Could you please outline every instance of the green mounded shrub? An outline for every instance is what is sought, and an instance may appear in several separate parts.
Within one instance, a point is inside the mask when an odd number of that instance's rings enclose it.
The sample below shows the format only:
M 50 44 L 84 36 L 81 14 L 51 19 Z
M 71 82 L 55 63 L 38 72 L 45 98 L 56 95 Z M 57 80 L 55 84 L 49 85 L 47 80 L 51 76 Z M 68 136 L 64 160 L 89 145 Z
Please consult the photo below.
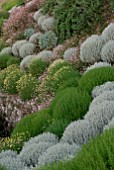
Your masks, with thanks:
M 11 137 L 0 138 L 0 152 L 3 150 L 13 150 L 18 152 L 18 154 L 21 150 L 24 144 L 24 142 L 29 140 L 30 136 L 31 135 L 27 132 L 22 132 L 24 133 L 21 133 L 17 134 L 19 133 L 16 134 Z
M 34 97 L 35 91 L 38 84 L 38 82 L 36 78 L 35 78 L 30 74 L 26 74 L 21 77 L 20 78 L 17 82 L 17 84 L 16 88 L 22 100 L 26 101 L 27 100 L 32 99 L 30 98 Z
M 47 13 L 52 14 L 53 13 L 53 9 L 54 9 L 56 5 L 58 5 L 61 0 L 57 1 L 53 0 L 48 0 L 44 3 L 43 3 L 42 7 L 42 11 L 43 13 Z
M 54 119 L 66 119 L 70 121 L 71 119 L 71 121 L 76 120 L 83 117 L 87 111 L 90 103 L 91 102 L 91 98 L 89 94 L 87 93 L 89 92 L 81 91 L 78 90 L 74 87 L 75 88 L 71 87 L 73 88 L 69 88 L 61 93 L 61 96 L 59 93 L 59 98 L 57 95 L 57 100 L 55 96 L 55 98 L 54 105 L 52 101 L 53 112 L 52 114 Z M 55 104 L 55 108 L 54 106 Z
M 69 120 L 65 120 L 61 119 L 62 120 L 54 120 L 56 121 L 52 120 L 54 121 L 47 127 L 45 131 L 55 134 L 60 138 L 62 137 L 64 130 L 68 125 L 70 122 Z
M 34 76 L 39 76 L 45 71 L 49 64 L 49 63 L 43 60 L 39 59 L 32 59 L 32 60 L 28 66 L 28 71 Z
M 6 11 L 10 10 L 12 7 L 22 5 L 24 4 L 24 0 L 5 0 L 7 1 L 3 3 L 2 8 Z
M 0 39 L 0 52 L 4 47 L 5 49 L 5 43 L 3 39 Z
M 10 65 L 15 64 L 19 64 L 19 62 L 20 62 L 18 58 L 12 56 L 7 54 L 3 54 L 3 56 L 1 53 L 0 58 L 0 69 L 3 69 L 9 66 Z
M 6 170 L 6 168 L 4 166 L 0 165 L 0 170 Z
M 81 90 L 84 90 L 88 92 L 90 94 L 94 87 L 99 86 L 97 85 L 102 85 L 104 83 L 108 81 L 114 81 L 114 67 L 100 67 L 102 68 L 97 68 L 93 69 L 86 73 L 81 77 L 79 81 L 79 86 L 77 87 Z
M 66 39 L 70 38 L 74 33 L 78 35 L 81 34 L 85 33 L 83 32 L 89 32 L 87 33 L 93 32 L 93 28 L 95 29 L 98 23 L 100 24 L 104 22 L 104 18 L 102 15 L 102 10 L 104 6 L 104 1 L 102 0 L 93 0 L 95 1 L 88 0 L 84 1 L 86 0 L 77 1 L 75 0 L 67 1 L 66 0 L 58 4 L 54 9 L 53 7 L 55 22 L 55 32 L 56 32 L 59 39 L 59 42 L 63 42 Z M 97 13 L 96 14 L 96 15 L 93 14 Z M 80 31 L 83 30 L 85 31 Z
M 10 14 L 9 12 L 5 11 L 0 11 L 0 36 L 2 33 L 2 27 L 5 20 L 6 18 L 7 20 Z
M 51 116 L 49 114 L 49 109 L 44 109 L 46 110 L 42 110 L 27 116 L 26 116 L 22 119 L 20 120 L 22 121 L 19 121 L 13 131 L 11 136 L 13 136 L 18 133 L 29 132 L 31 137 L 33 137 L 43 132 L 47 127 L 51 121 Z

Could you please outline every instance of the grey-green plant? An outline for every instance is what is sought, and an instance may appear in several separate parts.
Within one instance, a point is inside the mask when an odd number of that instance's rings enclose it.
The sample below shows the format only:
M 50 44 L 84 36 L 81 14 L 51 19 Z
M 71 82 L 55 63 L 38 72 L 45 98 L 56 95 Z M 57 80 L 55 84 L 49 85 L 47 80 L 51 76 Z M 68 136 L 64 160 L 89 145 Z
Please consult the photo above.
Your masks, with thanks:
M 77 48 L 73 47 L 71 48 L 69 48 L 65 51 L 63 56 L 64 60 L 71 60 L 72 58 L 72 60 L 76 58 L 77 52 Z
M 49 15 L 47 13 L 46 15 L 42 15 L 39 17 L 38 18 L 37 23 L 40 28 L 41 28 L 43 21 L 49 17 Z
M 16 41 L 13 45 L 12 48 L 12 52 L 14 56 L 19 56 L 19 51 L 22 45 L 26 44 L 28 42 L 25 40 L 18 40 L 20 41 Z
M 105 126 L 104 127 L 103 131 L 104 130 L 105 131 L 106 130 L 110 130 L 108 129 L 114 128 L 114 116 L 109 123 Z
M 35 32 L 35 30 L 33 28 L 29 28 L 24 31 L 24 35 L 26 38 L 30 38 Z
M 67 144 L 69 143 L 59 143 L 51 147 L 39 157 L 39 166 L 42 166 L 48 164 L 52 164 L 52 163 L 61 161 L 66 160 L 72 159 L 75 155 L 79 149 L 79 146 L 74 144 L 72 145 Z
M 19 50 L 19 55 L 22 59 L 23 58 L 29 55 L 33 55 L 34 53 L 35 48 L 36 46 L 32 43 L 28 42 L 24 44 L 23 44 Z
M 36 44 L 37 44 L 37 43 L 39 39 L 39 38 L 42 34 L 43 33 L 39 32 L 34 34 L 29 38 L 29 42 Z
M 114 90 L 114 82 L 108 81 L 109 82 L 105 82 L 104 84 L 94 87 L 94 89 L 92 91 L 92 97 L 94 98 L 98 96 L 106 91 L 110 91 Z
M 33 17 L 36 22 L 38 21 L 39 17 L 43 15 L 41 7 L 39 10 L 35 12 Z
M 25 57 L 25 59 L 24 57 L 20 63 L 20 67 L 22 70 L 26 70 L 27 69 L 29 64 L 31 61 L 35 56 L 36 55 L 29 55 Z
M 57 39 L 58 39 L 56 35 L 53 31 L 50 31 L 46 32 L 47 33 L 41 35 L 39 38 L 39 45 L 40 49 L 50 49 L 55 47 L 57 43 Z
M 102 37 L 105 42 L 106 43 L 111 40 L 114 40 L 114 23 L 110 23 L 103 31 L 102 33 Z
M 4 152 L 4 150 L 0 152 L 0 159 L 2 159 L 6 157 L 11 157 L 11 158 L 15 157 L 16 159 L 17 155 L 17 152 L 12 150 L 5 150 Z
M 25 147 L 23 147 L 22 151 L 20 153 L 17 158 L 27 166 L 33 166 L 38 165 L 39 161 L 40 160 L 38 160 L 41 155 L 50 147 L 54 145 L 54 143 L 48 142 L 40 142 L 38 143 L 34 143 L 29 145 Z
M 101 36 L 97 35 L 92 35 L 92 36 L 88 38 L 81 44 L 80 51 L 80 60 L 83 62 L 89 63 L 93 63 L 99 61 L 101 59 L 101 55 L 100 54 L 102 48 L 104 44 L 104 42 Z
M 54 29 L 54 17 L 50 17 L 46 19 L 42 22 L 41 26 L 41 29 L 46 32 Z
M 50 61 L 52 56 L 52 51 L 48 50 L 44 50 L 40 52 L 36 55 L 35 59 L 41 59 L 46 61 Z
M 35 136 L 35 137 L 30 139 L 29 141 L 24 143 L 24 148 L 30 146 L 28 145 L 37 144 L 40 142 L 49 142 L 54 144 L 58 143 L 58 137 L 56 135 L 49 132 L 45 132 L 37 136 Z
M 114 41 L 112 40 L 111 40 L 107 42 L 103 47 L 101 51 L 101 59 L 105 62 L 110 62 L 108 63 L 114 62 Z
M 10 47 L 6 47 L 5 49 L 4 47 L 0 53 L 0 55 L 6 54 L 11 55 L 12 53 L 12 48 Z

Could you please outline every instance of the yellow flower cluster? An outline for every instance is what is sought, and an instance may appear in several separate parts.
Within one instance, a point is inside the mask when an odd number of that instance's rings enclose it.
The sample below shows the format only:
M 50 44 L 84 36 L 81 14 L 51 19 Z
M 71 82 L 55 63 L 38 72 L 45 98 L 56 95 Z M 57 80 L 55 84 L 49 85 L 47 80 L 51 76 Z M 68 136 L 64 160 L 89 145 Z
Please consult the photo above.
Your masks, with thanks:
M 56 60 L 49 66 L 47 71 L 50 73 L 54 67 L 60 63 L 63 63 L 66 62 L 62 59 L 58 59 Z

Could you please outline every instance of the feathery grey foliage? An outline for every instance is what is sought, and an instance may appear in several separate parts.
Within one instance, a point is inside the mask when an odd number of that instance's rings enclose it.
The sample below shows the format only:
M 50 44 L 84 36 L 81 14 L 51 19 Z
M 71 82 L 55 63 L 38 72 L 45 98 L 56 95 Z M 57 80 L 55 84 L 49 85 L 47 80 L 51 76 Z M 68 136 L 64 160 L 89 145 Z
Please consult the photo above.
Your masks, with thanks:
M 38 164 L 38 160 L 39 156 L 43 154 L 48 148 L 54 145 L 53 143 L 49 142 L 38 142 L 40 143 L 35 143 L 31 145 L 26 146 L 28 147 L 23 147 L 23 148 L 19 155 L 18 154 L 18 159 L 26 164 L 26 166 L 34 166 Z
M 61 142 L 63 142 L 71 144 L 76 143 L 74 144 L 81 145 L 87 143 L 89 140 L 90 139 L 94 136 L 95 136 L 94 132 L 89 121 L 87 120 L 78 120 L 76 121 L 75 121 L 68 125 L 65 130 L 61 139 Z
M 114 128 L 114 116 L 109 123 L 107 123 L 109 124 L 105 126 L 103 130 L 109 130 L 110 128 Z
M 104 41 L 103 41 L 101 36 L 96 35 L 92 35 L 92 36 L 86 39 L 82 44 L 80 50 L 80 58 L 82 62 L 93 63 L 100 60 L 101 56 L 100 53 L 102 48 L 104 44 Z
M 107 42 L 111 40 L 114 40 L 114 23 L 110 23 L 103 31 L 102 33 L 102 37 L 105 42 Z
M 46 32 L 54 29 L 54 17 L 50 17 L 46 19 L 42 22 L 41 26 L 42 30 Z
M 35 59 L 39 59 L 46 60 L 47 61 L 51 59 L 52 55 L 52 51 L 48 50 L 44 50 L 42 51 L 36 55 Z
M 57 136 L 49 132 L 45 133 L 43 133 L 33 138 L 32 138 L 27 142 L 25 142 L 24 147 L 26 147 L 33 144 L 38 144 L 40 142 L 49 142 L 54 144 L 58 143 L 58 139 Z
M 84 74 L 91 70 L 95 68 L 101 67 L 105 67 L 110 66 L 112 65 L 106 62 L 95 62 L 94 64 L 88 67 L 87 68 L 85 72 L 84 73 Z
M 106 92 L 104 91 L 109 91 L 114 90 L 114 82 L 111 82 L 109 81 L 103 84 L 104 85 L 97 86 L 92 90 L 92 94 L 93 98 L 94 98 L 100 95 L 100 94 Z
M 75 58 L 76 58 L 77 52 L 77 48 L 68 48 L 64 53 L 63 57 L 65 60 L 69 60 Z
M 12 47 L 12 52 L 15 56 L 19 56 L 19 51 L 22 45 L 23 45 L 28 42 L 25 40 L 21 40 L 16 42 L 15 42 Z
M 47 13 L 46 15 L 42 15 L 38 18 L 37 23 L 40 28 L 42 27 L 42 25 L 43 21 L 49 17 L 49 15 Z
M 105 62 L 110 62 L 108 63 L 113 62 L 114 62 L 114 41 L 110 40 L 109 42 L 104 45 L 101 51 L 101 59 Z
M 36 55 L 30 55 L 28 56 L 27 56 L 22 60 L 20 64 L 20 68 L 24 70 L 25 69 L 26 69 L 31 61 L 35 56 Z
M 29 42 L 36 44 L 37 43 L 38 43 L 39 38 L 42 34 L 43 33 L 39 32 L 34 34 L 30 37 Z
M 64 160 L 68 160 L 74 157 L 74 156 L 78 150 L 79 148 L 79 146 L 75 145 L 70 145 L 66 143 L 59 143 L 51 147 L 45 152 L 44 153 L 43 155 L 39 157 L 39 165 L 42 166 L 42 165 L 49 164 L 54 162 L 58 162 Z
M 7 150 L 0 152 L 0 159 L 7 157 L 15 157 L 16 159 L 17 155 L 17 152 L 15 151 L 10 150 Z
M 23 58 L 29 55 L 33 55 L 35 48 L 36 47 L 33 43 L 27 42 L 26 44 L 22 45 L 20 49 L 19 50 L 19 54 L 21 58 Z
M 38 21 L 39 17 L 43 15 L 42 10 L 43 9 L 40 9 L 36 12 L 35 13 L 33 17 L 36 22 Z
M 5 49 L 4 47 L 0 53 L 0 55 L 7 54 L 11 55 L 12 53 L 12 48 L 10 47 L 6 47 Z
M 6 170 L 23 170 L 25 166 L 24 163 L 23 163 L 19 160 L 17 158 L 11 157 L 6 157 L 1 159 L 0 160 L 0 165 L 2 165 L 6 167 Z

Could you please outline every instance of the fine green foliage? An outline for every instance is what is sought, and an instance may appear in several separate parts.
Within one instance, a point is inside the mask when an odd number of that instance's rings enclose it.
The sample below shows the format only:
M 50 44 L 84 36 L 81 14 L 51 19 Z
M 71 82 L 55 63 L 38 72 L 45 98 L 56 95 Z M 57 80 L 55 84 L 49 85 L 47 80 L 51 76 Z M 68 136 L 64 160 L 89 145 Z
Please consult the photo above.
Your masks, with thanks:
M 4 166 L 0 165 L 0 170 L 6 170 L 6 168 Z
M 40 59 L 34 59 L 36 58 L 32 59 L 32 60 L 28 66 L 28 71 L 34 76 L 38 76 L 42 74 L 46 69 L 48 65 L 48 62 L 45 61 Z
M 0 152 L 3 150 L 13 150 L 18 152 L 18 154 L 21 150 L 25 141 L 28 141 L 29 137 L 30 139 L 30 135 L 27 131 L 26 134 L 24 131 L 23 133 L 19 133 L 18 135 L 18 133 L 14 135 L 11 137 L 0 138 Z
M 4 55 L 0 55 L 0 69 L 3 69 L 9 66 L 10 65 L 15 64 L 19 64 L 19 62 L 20 62 L 18 58 L 12 56 L 7 54 L 2 54 Z
M 5 49 L 5 43 L 3 39 L 0 39 L 0 52 L 4 47 Z
M 13 136 L 18 133 L 29 132 L 31 137 L 33 137 L 43 132 L 49 124 L 51 120 L 51 117 L 48 112 L 49 112 L 49 109 L 45 109 L 27 116 L 26 116 L 22 119 L 17 124 L 12 133 L 12 137 Z
M 97 68 L 93 69 L 86 73 L 81 77 L 79 81 L 79 85 L 78 88 L 82 90 L 86 90 L 89 93 L 91 93 L 92 89 L 97 86 L 100 85 L 101 85 L 106 82 L 109 81 L 114 81 L 114 67 L 100 67 L 102 68 Z
M 103 5 L 103 0 L 93 0 L 95 1 L 88 0 L 84 1 L 86 0 L 77 1 L 75 0 L 67 1 L 65 0 L 56 6 L 54 10 L 55 26 L 55 33 L 56 31 L 58 38 L 59 36 L 59 42 L 63 42 L 64 39 L 66 39 L 70 38 L 73 34 L 74 33 L 79 35 L 84 33 L 83 30 L 89 33 L 92 32 L 93 32 L 93 28 L 95 28 L 98 23 L 103 23 L 104 19 L 103 16 L 101 20 Z M 96 14 L 96 15 L 93 14 L 97 13 Z
M 18 6 L 24 4 L 24 0 L 6 0 L 6 2 L 4 2 L 3 6 L 2 4 L 2 8 L 6 11 L 10 10 L 11 8 L 17 5 Z
M 56 104 L 54 100 L 55 106 L 54 108 L 53 106 L 53 118 L 56 119 L 62 119 L 73 120 L 71 121 L 76 120 L 83 117 L 88 109 L 89 105 L 91 101 L 91 98 L 88 93 L 84 91 L 80 91 L 75 88 L 71 87 L 73 88 L 68 88 L 68 89 L 61 93 L 61 96 L 60 94 L 57 101 L 55 96 Z
M 36 78 L 35 78 L 30 74 L 25 74 L 27 75 L 23 75 L 17 82 L 17 84 L 16 88 L 21 98 L 21 99 L 25 101 L 30 99 L 34 96 L 35 92 L 38 82 Z
M 0 36 L 2 33 L 2 27 L 5 20 L 6 18 L 7 20 L 10 14 L 9 12 L 5 11 L 0 11 Z

